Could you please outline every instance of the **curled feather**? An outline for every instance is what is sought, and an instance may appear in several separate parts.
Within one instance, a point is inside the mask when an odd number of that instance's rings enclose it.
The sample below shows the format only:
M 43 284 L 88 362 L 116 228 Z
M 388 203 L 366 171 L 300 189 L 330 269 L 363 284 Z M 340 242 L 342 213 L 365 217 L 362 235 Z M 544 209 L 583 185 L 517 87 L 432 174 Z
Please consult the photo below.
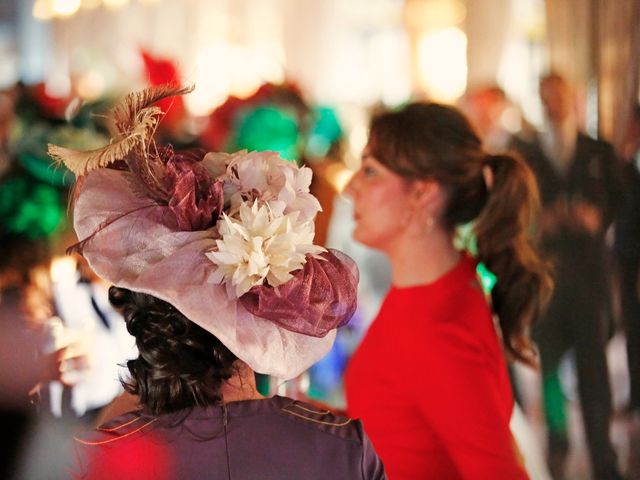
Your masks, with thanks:
M 58 163 L 62 163 L 78 177 L 98 168 L 105 167 L 117 161 L 125 158 L 134 148 L 139 147 L 145 150 L 149 143 L 159 119 L 162 115 L 162 111 L 156 107 L 149 107 L 137 113 L 126 136 L 119 140 L 101 148 L 89 151 L 79 151 L 50 144 L 48 146 L 48 154 Z
M 169 84 L 159 87 L 153 87 L 137 92 L 133 92 L 127 95 L 122 103 L 112 109 L 112 114 L 116 128 L 121 136 L 128 136 L 128 132 L 135 126 L 136 119 L 139 113 L 161 99 L 173 96 L 187 94 L 193 91 L 195 87 L 193 85 L 184 87 Z

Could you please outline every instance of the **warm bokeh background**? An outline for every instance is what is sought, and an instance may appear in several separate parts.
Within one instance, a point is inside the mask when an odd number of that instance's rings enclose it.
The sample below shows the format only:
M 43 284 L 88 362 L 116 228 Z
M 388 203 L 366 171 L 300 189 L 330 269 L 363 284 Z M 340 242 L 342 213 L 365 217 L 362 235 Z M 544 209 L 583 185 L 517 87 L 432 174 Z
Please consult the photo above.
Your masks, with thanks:
M 47 266 L 73 241 L 65 207 L 73 178 L 49 165 L 44 146 L 49 142 L 82 148 L 102 145 L 108 137 L 96 114 L 131 90 L 173 81 L 197 86 L 191 95 L 162 104 L 167 113 L 159 135 L 176 146 L 226 150 L 242 148 L 278 150 L 287 159 L 311 166 L 316 174 L 313 187 L 325 210 L 317 220 L 317 241 L 347 251 L 359 262 L 362 274 L 359 309 L 351 324 L 340 333 L 336 346 L 328 358 L 297 380 L 281 386 L 263 378 L 265 389 L 295 395 L 298 391 L 339 408 L 344 407 L 341 378 L 347 360 L 370 323 L 389 284 L 388 266 L 378 254 L 352 242 L 350 207 L 339 194 L 357 165 L 366 139 L 368 119 L 373 112 L 420 98 L 459 105 L 469 116 L 491 150 L 504 146 L 504 137 L 537 128 L 543 123 L 538 93 L 538 77 L 551 70 L 561 73 L 576 87 L 579 123 L 591 135 L 609 140 L 623 156 L 631 133 L 626 128 L 632 107 L 638 101 L 640 62 L 640 2 L 636 0 L 53 0 L 0 0 L 0 182 L 13 181 L 16 168 L 38 183 L 11 183 L 11 193 L 0 195 L 0 214 L 33 232 L 34 250 L 46 245 L 44 276 L 55 284 L 55 268 Z M 626 471 L 638 464 L 639 426 L 623 414 L 629 391 L 623 330 L 617 316 L 608 352 L 616 416 L 612 436 Z M 564 393 L 571 402 L 570 423 L 575 443 L 570 466 L 571 479 L 588 479 L 588 466 L 577 406 L 572 359 L 568 355 L 562 375 Z M 537 372 L 523 368 L 516 371 L 526 413 L 540 439 L 544 439 Z M 3 242 L 0 249 L 4 269 L 16 262 L 15 245 Z M 9 376 L 4 364 L 0 364 L 0 381 Z M 613 312 L 620 316 L 614 287 Z

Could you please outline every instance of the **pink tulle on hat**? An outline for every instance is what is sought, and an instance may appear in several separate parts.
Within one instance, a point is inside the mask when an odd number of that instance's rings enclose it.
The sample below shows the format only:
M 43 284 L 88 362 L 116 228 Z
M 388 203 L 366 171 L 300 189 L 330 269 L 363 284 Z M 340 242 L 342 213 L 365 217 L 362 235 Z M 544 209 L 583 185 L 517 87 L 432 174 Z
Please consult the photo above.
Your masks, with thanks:
M 161 115 L 152 105 L 159 98 L 189 90 L 151 89 L 130 96 L 112 112 L 120 134 L 102 150 L 82 153 L 50 145 L 49 153 L 78 175 L 74 207 L 74 226 L 80 242 L 76 247 L 99 276 L 118 286 L 152 295 L 172 304 L 193 322 L 210 331 L 253 370 L 283 379 L 294 378 L 330 351 L 338 327 L 344 325 L 355 312 L 358 272 L 353 260 L 340 252 L 313 245 L 313 221 L 321 206 L 309 192 L 310 170 L 285 161 L 273 152 L 210 153 L 205 155 L 178 153 L 169 148 L 158 149 L 151 138 Z

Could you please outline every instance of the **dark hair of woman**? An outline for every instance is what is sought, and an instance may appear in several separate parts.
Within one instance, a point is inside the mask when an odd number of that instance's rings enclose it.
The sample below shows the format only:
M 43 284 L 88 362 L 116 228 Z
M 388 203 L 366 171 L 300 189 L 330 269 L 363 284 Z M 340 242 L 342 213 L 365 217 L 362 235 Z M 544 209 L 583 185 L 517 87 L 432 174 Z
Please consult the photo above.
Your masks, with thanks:
M 216 337 L 188 319 L 170 304 L 150 295 L 112 286 L 109 290 L 109 301 L 124 317 L 128 332 L 135 337 L 139 356 L 127 362 L 130 378 L 122 381 L 125 390 L 139 397 L 141 404 L 145 405 L 153 414 L 165 413 L 198 406 L 216 405 L 222 402 L 221 387 L 235 372 L 233 365 L 237 358 Z
M 499 318 L 505 349 L 515 358 L 526 363 L 535 364 L 535 352 L 527 332 L 548 300 L 552 287 L 548 265 L 540 259 L 533 245 L 534 240 L 531 225 L 539 211 L 539 196 L 534 174 L 521 158 L 510 155 L 489 155 L 483 151 L 480 140 L 465 117 L 453 107 L 431 103 L 413 103 L 400 110 L 381 114 L 373 118 L 370 127 L 370 145 L 373 156 L 392 171 L 409 180 L 430 178 L 442 185 L 447 193 L 447 202 L 440 220 L 444 227 L 453 231 L 456 226 L 475 221 L 474 231 L 477 239 L 478 259 L 499 278 L 492 292 L 493 309 Z

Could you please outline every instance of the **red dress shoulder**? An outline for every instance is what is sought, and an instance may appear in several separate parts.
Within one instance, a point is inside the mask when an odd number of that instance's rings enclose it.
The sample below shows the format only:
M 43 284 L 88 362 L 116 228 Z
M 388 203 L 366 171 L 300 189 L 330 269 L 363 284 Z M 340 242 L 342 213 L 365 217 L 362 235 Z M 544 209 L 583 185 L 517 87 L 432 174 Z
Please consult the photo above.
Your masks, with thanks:
M 513 404 L 512 394 L 501 344 L 493 324 L 492 315 L 476 277 L 474 260 L 464 255 L 457 266 L 433 283 L 409 288 L 391 288 L 376 318 L 349 364 L 345 378 L 348 414 L 361 420 L 392 480 L 427 478 L 449 479 L 528 478 L 518 458 L 509 425 Z

